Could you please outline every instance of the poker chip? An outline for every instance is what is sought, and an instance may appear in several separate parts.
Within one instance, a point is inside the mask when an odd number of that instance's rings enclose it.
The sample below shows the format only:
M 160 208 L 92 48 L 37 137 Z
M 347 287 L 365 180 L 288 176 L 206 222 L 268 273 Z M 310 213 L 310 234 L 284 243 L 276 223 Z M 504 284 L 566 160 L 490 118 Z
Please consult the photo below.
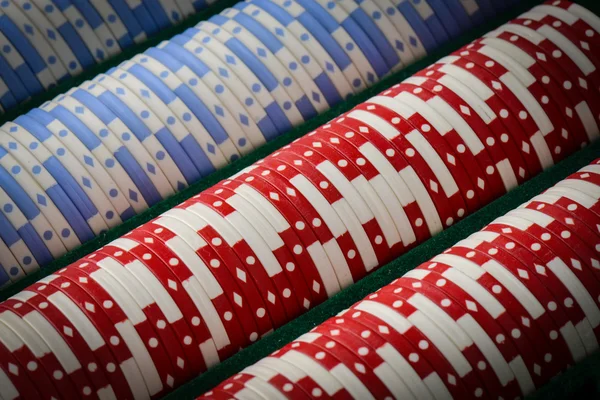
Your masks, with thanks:
M 21 179 L 31 201 L 45 203 L 48 195 L 59 215 L 43 215 L 50 227 L 35 226 L 41 241 L 61 239 L 62 245 L 45 243 L 51 258 L 39 256 L 35 269 L 155 204 L 283 134 L 316 115 L 433 50 L 430 30 L 443 43 L 441 21 L 450 14 L 435 12 L 434 4 L 382 0 L 357 3 L 349 1 L 334 5 L 318 0 L 294 2 L 256 0 L 239 4 L 131 59 L 47 102 L 2 128 L 17 139 L 6 143 L 6 151 L 24 167 L 36 160 L 44 167 L 48 182 L 33 172 Z M 479 207 L 528 177 L 513 146 L 494 123 L 503 146 L 492 146 L 483 153 L 482 169 L 492 168 L 492 159 L 502 175 L 504 191 L 497 173 L 468 174 L 462 156 L 466 145 L 477 152 L 461 128 L 441 138 L 417 134 L 434 115 L 422 108 L 413 111 L 407 122 L 417 128 L 408 143 L 400 139 L 389 149 L 382 124 L 373 126 L 381 109 L 387 119 L 400 109 L 387 104 L 380 109 L 356 110 L 339 123 L 353 131 L 372 128 L 377 151 L 361 139 L 343 137 L 348 150 L 365 145 L 358 151 L 368 153 L 379 183 L 356 187 L 335 165 L 331 171 L 338 177 L 330 184 L 345 193 L 342 227 L 321 226 L 317 235 L 330 264 L 347 271 L 336 278 L 350 284 L 391 255 L 383 241 L 408 248 Z M 191 12 L 187 1 L 173 2 L 128 3 L 122 0 L 96 0 L 90 3 L 37 0 L 31 3 L 20 0 L 14 4 L 4 3 L 1 18 L 7 19 L 0 34 L 3 51 L 0 64 L 10 67 L 0 75 L 6 87 L 1 103 L 5 106 L 29 97 L 142 40 L 153 31 L 178 21 Z M 441 114 L 454 123 L 459 116 L 447 113 L 459 106 L 460 90 Z M 353 166 L 352 179 L 359 177 L 365 158 Z M 402 155 L 392 156 L 391 163 L 379 158 L 387 152 L 400 151 Z M 315 213 L 323 212 L 317 202 L 306 197 Z M 589 138 L 595 135 L 594 124 L 586 120 Z M 509 161 L 519 178 L 506 176 Z M 329 157 L 330 150 L 312 150 L 312 154 Z M 379 207 L 377 214 L 363 212 L 367 207 Z M 333 279 L 327 282 L 328 291 L 336 291 Z M 415 156 L 422 165 L 407 167 Z M 43 199 L 37 197 L 38 187 L 47 192 Z M 463 128 L 475 122 L 465 117 Z M 50 239 L 43 239 L 46 232 L 54 231 Z M 431 42 L 426 52 L 422 40 Z M 23 214 L 30 219 L 40 212 Z M 306 295 L 299 302 L 313 302 Z M 398 183 L 406 187 L 400 195 Z M 402 169 L 403 178 L 394 176 Z M 42 212 L 46 203 L 36 206 Z M 347 134 L 336 127 L 336 134 Z
M 559 2 L 538 7 L 385 90 L 280 149 L 27 288 L 0 305 L 0 332 L 20 340 L 0 340 L 0 395 L 43 393 L 57 397 L 153 398 L 163 396 L 264 337 L 595 140 L 599 133 L 597 57 L 597 21 L 581 9 Z M 56 259 L 193 184 L 437 48 L 503 7 L 492 1 L 345 0 L 335 3 L 319 0 L 251 0 L 232 7 L 55 98 L 0 127 L 0 287 L 8 286 L 52 263 Z M 229 398 L 517 398 L 525 396 L 597 350 L 600 331 L 600 167 L 596 161 L 477 232 L 208 392 L 204 397 Z M 34 78 L 42 88 L 61 81 L 60 69 L 36 62 L 55 55 L 68 75 L 106 58 L 195 12 L 193 2 L 99 0 L 61 3 L 40 1 L 11 3 L 0 18 L 12 19 L 0 28 L 0 40 L 13 50 L 0 59 L 15 72 L 0 74 L 0 79 L 19 78 L 4 91 L 25 98 L 33 94 L 24 78 Z M 16 18 L 61 35 L 63 40 L 24 41 Z M 24 373 L 12 377 L 11 364 L 19 365 Z M 61 59 L 63 46 L 73 51 Z
M 599 215 L 591 209 L 596 205 L 600 181 L 596 161 L 542 194 L 493 221 L 489 225 L 424 263 L 261 360 L 216 386 L 216 390 L 234 390 L 236 394 L 250 389 L 248 370 L 270 379 L 274 375 L 263 368 L 273 368 L 284 360 L 302 369 L 331 397 L 382 398 L 389 396 L 416 398 L 490 397 L 514 398 L 527 395 L 597 349 L 597 293 L 600 286 L 596 277 L 598 231 L 593 226 Z M 584 191 L 565 190 L 563 182 Z M 214 398 L 213 390 L 199 398 Z M 320 397 L 313 392 L 311 398 Z
M 168 1 L 132 2 L 125 0 L 60 1 L 46 0 L 6 0 L 0 3 L 0 16 L 2 23 L 0 34 L 1 55 L 10 64 L 1 68 L 0 77 L 18 75 L 17 81 L 8 81 L 6 93 L 0 91 L 2 112 L 9 111 L 30 98 L 75 76 L 94 65 L 120 54 L 124 50 L 147 39 L 148 35 L 179 23 L 184 19 L 209 6 L 208 2 L 199 2 L 195 8 L 189 0 L 174 2 Z

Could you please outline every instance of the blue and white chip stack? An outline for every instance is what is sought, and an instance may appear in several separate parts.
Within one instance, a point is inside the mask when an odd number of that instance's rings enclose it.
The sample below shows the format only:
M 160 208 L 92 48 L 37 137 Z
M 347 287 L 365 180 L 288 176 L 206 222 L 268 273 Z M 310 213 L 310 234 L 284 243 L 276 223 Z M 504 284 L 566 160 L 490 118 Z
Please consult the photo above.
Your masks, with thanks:
M 247 0 L 112 69 L 0 127 L 0 262 L 5 273 L 0 275 L 0 285 L 8 285 L 49 262 L 275 138 L 432 51 L 482 20 L 482 16 L 501 8 L 503 1 L 381 0 Z M 173 1 L 77 0 L 4 0 L 0 2 L 0 105 L 6 110 L 95 63 L 206 6 L 209 2 L 186 0 Z
M 123 50 L 172 25 L 209 6 L 214 1 L 120 0 L 1 0 L 0 5 L 0 114 L 92 66 L 118 54 Z

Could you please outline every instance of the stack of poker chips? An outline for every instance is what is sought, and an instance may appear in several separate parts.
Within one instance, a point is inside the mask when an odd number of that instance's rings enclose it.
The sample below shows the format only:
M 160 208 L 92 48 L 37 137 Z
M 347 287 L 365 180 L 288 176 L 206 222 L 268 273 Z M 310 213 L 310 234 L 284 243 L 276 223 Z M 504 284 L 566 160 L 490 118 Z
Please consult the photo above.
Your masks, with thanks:
M 307 399 L 311 398 L 398 399 L 442 399 L 493 398 L 514 399 L 526 396 L 561 372 L 597 351 L 600 338 L 600 201 L 600 159 L 576 173 L 438 255 L 360 301 L 206 393 L 199 399 Z
M 600 117 L 597 19 L 588 11 L 564 1 L 536 8 L 385 91 L 239 173 L 192 198 L 0 304 L 0 372 L 2 397 L 85 397 L 89 395 L 144 398 L 161 396 L 264 336 L 383 265 L 597 138 Z M 595 213 L 597 167 L 592 166 L 566 183 L 587 195 L 576 199 L 590 211 L 580 215 L 558 201 L 553 220 L 537 202 L 518 210 L 468 240 L 469 254 L 459 248 L 439 257 L 438 268 L 419 268 L 412 274 L 433 285 L 437 273 L 459 288 L 465 279 L 476 282 L 462 291 L 473 297 L 444 313 L 426 314 L 455 329 L 446 333 L 457 343 L 444 347 L 421 336 L 423 345 L 434 353 L 423 357 L 438 375 L 418 375 L 445 394 L 443 387 L 453 395 L 475 395 L 497 389 L 506 398 L 529 392 L 564 367 L 571 356 L 576 362 L 595 348 L 596 307 L 594 246 L 596 227 L 583 225 L 570 214 L 589 224 Z M 315 356 L 306 383 L 318 379 L 321 387 L 302 386 L 304 394 L 331 397 L 367 392 L 342 368 L 361 354 L 344 353 L 342 364 L 320 352 L 296 357 Z M 422 314 L 413 311 L 410 293 L 400 315 L 388 331 L 421 335 Z M 545 280 L 548 275 L 553 285 L 546 299 L 536 286 L 534 295 L 513 302 L 513 288 L 522 297 L 531 291 L 527 279 Z M 494 340 L 471 343 L 460 331 L 478 328 Z M 562 310 L 570 320 L 549 320 L 541 302 L 549 311 Z M 474 309 L 483 312 L 475 325 L 467 314 L 464 328 L 460 318 Z M 100 78 L 97 87 L 108 93 L 113 78 Z M 338 369 L 350 380 L 327 379 L 329 371 Z M 311 333 L 309 349 L 329 343 Z M 377 376 L 379 370 L 365 363 L 363 373 Z M 488 243 L 505 252 L 486 255 Z M 375 385 L 374 398 L 390 389 Z M 234 381 L 225 393 L 246 384 Z M 34 154 L 40 146 L 20 145 Z M 417 348 L 421 343 L 411 335 L 409 342 Z M 516 244 L 495 241 L 516 237 Z M 22 130 L 13 140 L 26 140 Z M 385 292 L 385 299 L 403 294 Z M 487 385 L 478 385 L 480 374 Z M 562 338 L 567 348 L 557 347 Z
M 403 1 L 377 0 L 329 2 L 325 0 L 252 0 L 235 6 L 112 69 L 0 127 L 0 254 L 0 285 L 8 285 L 48 264 L 53 260 L 177 192 L 356 93 L 388 74 L 425 55 L 502 7 L 505 1 L 423 1 L 412 3 Z M 18 2 L 5 7 L 17 8 Z
M 163 29 L 178 23 L 183 19 L 207 7 L 215 0 L 178 0 L 174 1 L 162 0 L 129 1 L 125 0 L 1 0 L 0 5 L 0 115 L 5 110 L 9 110 L 92 66 L 118 54 L 125 49 L 139 43 Z

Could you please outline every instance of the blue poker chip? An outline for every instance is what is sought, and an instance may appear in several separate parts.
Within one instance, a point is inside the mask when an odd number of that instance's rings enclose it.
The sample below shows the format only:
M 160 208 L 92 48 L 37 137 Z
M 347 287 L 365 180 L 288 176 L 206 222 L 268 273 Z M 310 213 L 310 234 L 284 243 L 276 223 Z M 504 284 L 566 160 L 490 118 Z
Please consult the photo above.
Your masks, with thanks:
M 44 191 L 76 234 L 80 241 L 93 239 L 95 236 L 83 218 L 78 212 L 69 198 L 58 184 L 46 183 L 43 188 L 38 188 Z M 29 221 L 34 221 L 40 214 L 40 210 L 32 198 L 29 197 L 13 176 L 17 176 L 20 174 L 29 174 L 29 172 L 24 170 L 21 166 L 15 165 L 10 172 L 5 169 L 1 170 L 2 176 L 1 180 L 4 182 L 4 189 L 17 205 Z M 0 158 L 5 157 L 8 152 L 3 146 L 0 146 Z M 43 205 L 47 202 L 47 199 L 39 196 L 34 200 Z M 35 166 L 31 169 L 33 174 L 38 174 L 42 173 L 41 168 Z M 51 261 L 52 257 L 47 260 Z
M 78 208 L 72 199 L 67 194 L 61 185 L 57 182 L 57 184 L 52 186 L 45 191 L 53 201 L 64 217 L 71 226 L 81 242 L 87 241 L 95 237 L 95 235 L 88 224 L 86 220 L 79 211 L 79 208 L 85 209 L 84 205 L 80 203 Z M 68 177 L 64 175 L 59 177 L 59 175 L 64 168 L 57 160 L 49 165 L 53 172 L 49 174 L 56 180 L 55 175 L 63 182 L 68 182 Z M 71 189 L 67 190 L 72 193 L 74 192 Z M 43 166 L 47 169 L 46 165 Z
M 168 105 L 175 99 L 175 94 L 161 81 L 146 69 L 138 65 L 134 65 L 126 71 L 138 79 L 152 91 L 164 104 Z M 188 132 L 187 136 L 180 142 L 182 146 L 191 159 L 194 164 L 203 176 L 208 175 L 216 171 L 210 160 L 204 150 L 196 140 L 194 136 Z M 106 73 L 111 74 L 114 68 Z
M 242 13 L 237 13 L 233 20 L 238 23 L 259 40 L 270 51 L 275 55 L 282 45 L 276 38 L 269 44 L 264 43 L 259 36 L 260 35 L 265 36 L 267 40 L 271 39 L 273 35 L 268 32 L 261 32 L 266 30 L 253 19 Z M 317 115 L 317 111 L 305 93 L 302 97 L 295 101 L 296 106 L 302 115 L 303 119 L 307 120 Z M 215 15 L 208 20 L 215 24 L 221 26 L 231 18 L 221 15 Z M 260 31 L 258 36 L 255 31 Z
M 126 3 L 125 0 L 108 0 L 109 4 L 113 7 L 116 13 L 122 21 L 128 31 L 130 36 L 136 43 L 146 38 L 146 34 L 133 12 Z
M 230 139 L 228 134 L 220 123 L 207 107 L 184 82 L 174 92 L 188 107 L 205 127 L 213 139 L 218 145 Z M 167 68 L 174 73 L 185 66 L 173 57 L 157 48 L 150 48 L 144 53 L 160 62 Z M 167 70 L 163 73 L 169 73 Z
M 189 38 L 177 35 L 170 41 L 160 48 L 171 54 L 188 67 L 199 77 L 201 78 L 208 73 L 213 73 L 221 80 L 222 76 L 210 68 L 202 61 L 182 46 L 189 41 Z M 273 123 L 266 113 L 259 121 L 254 121 L 259 130 L 263 141 L 267 138 L 273 138 L 278 136 L 279 134 Z M 245 126 L 249 126 L 249 122 L 251 117 L 236 110 L 231 110 L 232 113 L 237 112 L 239 115 L 237 120 Z M 220 92 L 224 90 L 225 85 L 220 85 L 215 90 Z M 243 101 L 232 92 L 238 102 Z M 265 111 L 261 107 L 261 111 Z
M 385 35 L 374 21 L 372 17 L 368 15 L 361 7 L 357 6 L 352 12 L 349 12 L 350 17 L 358 24 L 371 40 L 385 61 L 390 71 L 400 63 L 400 59 L 397 53 Z
M 496 11 L 493 5 L 493 0 L 477 0 L 480 9 L 482 14 L 483 14 L 484 19 L 490 18 L 494 18 L 496 15 Z
M 22 238 L 3 213 L 0 211 L 0 238 L 9 249 L 11 250 L 17 247 L 22 248 L 26 246 Z M 33 256 L 28 248 L 26 248 L 26 254 L 24 254 L 22 259 L 18 260 L 19 263 L 26 266 L 32 266 L 36 263 Z M 20 266 L 16 265 L 9 270 L 14 278 L 23 274 Z
M 342 71 L 351 64 L 351 60 L 347 55 L 319 24 L 310 14 L 305 13 L 297 19 L 301 23 L 317 38 L 323 47 Z M 324 72 L 313 79 L 323 95 L 330 106 L 342 101 L 342 97 L 327 74 Z M 263 0 L 252 0 L 251 3 L 255 4 L 265 11 L 282 25 L 286 26 L 295 21 L 295 19 L 286 11 L 277 5 L 269 1 Z M 283 45 L 276 36 L 272 35 L 267 29 L 261 30 L 256 30 L 257 36 L 265 45 L 270 46 L 271 51 L 274 53 Z M 239 14 L 240 20 L 235 20 L 240 23 L 243 21 L 248 24 L 252 19 L 243 14 Z M 240 2 L 233 7 L 242 11 L 246 7 L 246 3 Z M 319 37 L 328 38 L 323 41 L 319 40 Z M 310 29 L 311 23 L 314 29 Z M 257 22 L 255 26 L 260 26 Z M 329 50 L 325 45 L 329 45 Z
M 119 118 L 142 143 L 147 136 L 145 126 L 141 127 L 143 124 L 131 110 L 119 99 L 110 92 L 106 92 L 101 98 L 97 98 L 86 91 L 81 89 L 77 89 L 70 95 L 84 105 L 96 115 L 107 127 L 115 118 Z M 162 197 L 150 179 L 145 171 L 139 164 L 127 148 L 124 145 L 114 156 L 129 176 L 139 190 L 146 203 L 150 206 L 162 200 Z M 92 136 L 88 138 L 95 142 L 98 140 L 91 132 L 87 131 Z M 94 143 L 92 149 L 99 145 Z M 127 218 L 130 216 L 122 216 L 122 218 Z
M 272 16 L 278 20 L 282 25 L 287 26 L 292 23 L 296 22 L 302 24 L 306 30 L 310 32 L 323 48 L 342 72 L 351 66 L 353 66 L 352 60 L 346 52 L 322 25 L 310 13 L 306 11 L 295 17 L 289 14 L 286 10 L 267 0 L 251 0 L 251 2 L 264 9 Z M 338 90 L 339 99 L 332 98 L 331 101 L 337 102 L 343 100 L 341 95 Z
M 435 11 L 451 38 L 454 38 L 465 32 L 467 29 L 471 28 L 473 24 L 471 20 L 459 0 L 428 0 L 431 6 Z
M 80 64 L 84 69 L 96 64 L 96 62 L 93 56 L 87 46 L 84 42 L 71 23 L 62 16 L 58 20 L 64 21 L 62 25 L 58 26 L 54 23 L 55 19 L 52 15 L 55 13 L 62 14 L 62 13 L 58 7 L 53 5 L 47 5 L 42 11 L 46 14 L 48 18 L 63 38 L 74 54 Z
M 137 120 L 143 124 L 139 128 L 144 129 L 143 136 L 155 136 L 164 147 L 175 163 L 180 172 L 184 177 L 188 185 L 200 179 L 201 175 L 200 173 L 182 146 L 173 135 L 169 129 L 160 122 L 161 127 L 157 127 L 158 131 L 152 131 L 150 127 L 142 121 L 152 116 L 156 117 L 153 111 L 144 103 L 143 109 L 132 111 L 128 104 L 128 107 L 133 115 L 140 116 Z M 115 79 L 108 75 L 102 74 L 94 79 L 90 86 L 96 86 L 105 87 L 103 82 L 109 79 Z M 108 96 L 108 89 L 101 97 L 104 102 L 104 96 L 111 97 L 118 97 L 113 94 L 113 96 Z M 115 81 L 119 85 L 123 85 L 123 82 Z M 123 90 L 123 86 L 119 86 L 118 91 Z M 125 102 L 120 102 L 125 105 Z
M 425 23 L 430 31 L 434 36 L 439 46 L 447 42 L 450 38 L 447 31 L 446 31 L 437 15 L 437 11 L 429 4 L 428 0 L 410 0 L 413 6 L 421 18 Z
M 266 66 L 249 51 L 240 41 L 233 37 L 223 44 L 243 62 L 254 74 L 270 93 L 279 87 L 279 83 Z M 273 102 L 265 111 L 266 111 L 276 128 L 281 133 L 285 133 L 292 129 L 292 124 L 277 102 Z M 182 34 L 191 38 L 200 31 L 198 28 L 189 28 Z
M 350 17 L 339 23 L 315 0 L 297 0 L 298 4 L 302 5 L 326 30 L 331 36 L 341 27 L 349 34 L 366 58 L 379 78 L 385 76 L 390 70 L 378 49 L 355 21 Z M 338 6 L 330 0 L 327 4 L 333 7 Z
M 42 92 L 45 90 L 37 75 L 46 71 L 49 72 L 46 64 L 39 54 L 14 23 L 9 19 L 7 15 L 0 15 L 0 30 L 11 43 L 14 48 L 10 51 L 18 51 L 26 62 L 32 74 L 26 78 L 29 80 L 22 82 L 27 85 L 27 88 L 31 96 Z M 29 71 L 22 71 L 22 73 L 26 73 Z
M 42 240 L 29 221 L 33 220 L 40 215 L 40 211 L 19 184 L 4 167 L 0 166 L 0 185 L 6 193 L 23 214 L 28 221 L 21 226 L 13 226 L 13 228 L 29 249 L 39 265 L 46 265 L 53 260 L 52 255 Z M 14 211 L 11 206 L 3 208 L 1 214 L 7 218 L 4 214 L 8 214 Z M 6 149 L 0 145 L 0 159 L 8 153 Z M 19 172 L 26 173 L 25 171 L 15 171 L 19 166 L 13 167 L 13 174 L 17 175 Z
M 0 30 L 0 54 L 2 54 L 9 65 L 9 68 L 15 72 L 26 89 L 30 98 L 33 94 L 43 90 L 41 85 L 34 75 L 29 66 L 18 51 L 8 39 Z
M 99 217 L 99 212 L 93 202 L 81 187 L 77 181 L 55 156 L 51 156 L 40 162 L 61 187 L 75 205 L 83 218 L 89 222 Z M 45 136 L 40 130 L 45 128 L 38 124 L 32 123 L 26 118 L 18 118 L 13 122 L 27 131 L 36 138 Z M 15 149 L 23 145 L 13 141 Z M 14 133 L 18 136 L 18 131 Z
M 110 55 L 120 51 L 118 43 L 106 25 L 103 19 L 92 4 L 88 1 L 84 0 L 70 0 L 87 22 L 90 27 L 97 35 L 103 46 L 105 46 Z M 105 33 L 109 33 L 109 37 L 103 38 L 100 34 L 99 28 L 103 28 Z
M 3 87 L 4 92 L 0 91 L 0 116 L 5 109 L 9 109 L 19 104 L 17 100 L 11 92 L 9 88 L 0 76 L 0 87 Z
M 437 40 L 427 26 L 417 11 L 408 0 L 393 0 L 397 5 L 398 10 L 400 11 L 409 23 L 421 41 L 422 44 L 428 54 L 433 52 L 438 48 L 438 44 Z
M 159 28 L 156 23 L 148 9 L 141 1 L 138 5 L 132 8 L 132 11 L 147 36 L 153 35 L 159 31 Z
M 476 0 L 460 0 L 467 13 L 475 25 L 483 24 L 484 20 L 484 17 L 482 12 L 480 6 Z
M 167 15 L 167 11 L 161 4 L 159 0 L 142 0 L 149 12 L 152 17 L 158 26 L 159 29 L 163 29 L 168 27 L 172 25 L 171 19 L 176 20 L 176 21 L 181 19 L 180 13 L 172 12 L 177 15 L 171 15 L 171 18 Z M 171 3 L 175 6 L 175 0 Z

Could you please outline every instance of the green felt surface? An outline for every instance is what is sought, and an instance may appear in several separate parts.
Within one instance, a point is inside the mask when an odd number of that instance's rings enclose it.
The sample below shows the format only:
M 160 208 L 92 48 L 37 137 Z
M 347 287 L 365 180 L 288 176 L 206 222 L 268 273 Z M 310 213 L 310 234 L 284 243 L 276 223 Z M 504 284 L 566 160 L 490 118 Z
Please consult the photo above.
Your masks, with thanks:
M 457 242 L 471 233 L 480 229 L 495 218 L 504 214 L 600 156 L 600 143 L 595 143 L 533 179 L 406 254 L 379 269 L 364 279 L 244 350 L 175 391 L 164 399 L 183 399 L 194 398 L 240 370 L 264 357 L 313 327 Z M 511 18 L 541 2 L 541 0 L 525 0 L 516 8 L 453 41 L 419 62 L 383 80 L 364 92 L 335 107 L 241 159 L 133 218 L 55 261 L 43 270 L 0 292 L 0 301 L 20 291 L 30 284 L 67 265 L 153 218 L 177 204 L 235 173 L 376 94 L 427 66 L 441 57 L 488 32 Z M 0 123 L 10 120 L 47 100 L 143 51 L 147 48 L 175 35 L 229 6 L 235 4 L 238 0 L 219 0 L 215 5 L 181 24 L 163 31 L 140 46 L 134 46 L 116 57 L 87 71 L 82 75 L 69 81 L 55 89 L 1 117 Z M 537 399 L 595 398 L 600 397 L 600 356 L 592 356 L 582 363 L 572 368 L 532 396 Z M 579 0 L 578 2 L 600 16 L 600 0 Z

